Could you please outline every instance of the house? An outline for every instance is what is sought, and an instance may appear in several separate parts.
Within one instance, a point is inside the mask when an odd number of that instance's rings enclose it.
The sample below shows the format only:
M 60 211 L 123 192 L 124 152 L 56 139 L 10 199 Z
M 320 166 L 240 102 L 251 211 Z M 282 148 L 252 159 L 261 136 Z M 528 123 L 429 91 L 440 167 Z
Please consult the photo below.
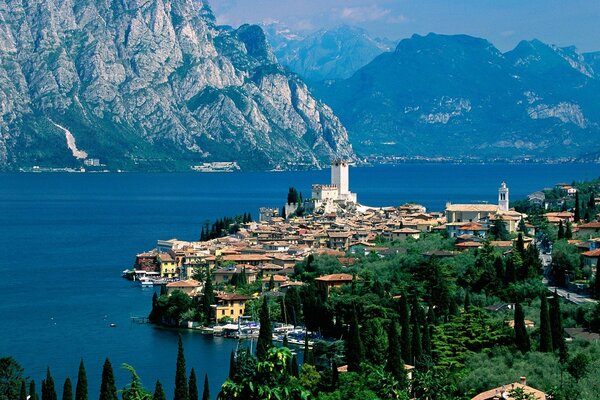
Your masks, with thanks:
M 215 256 L 210 256 L 205 259 L 211 269 L 219 262 L 224 263 L 230 262 L 236 264 L 247 264 L 255 266 L 271 261 L 271 257 L 267 256 L 263 254 L 253 253 L 247 254 L 231 254 Z
M 315 279 L 315 281 L 317 288 L 325 292 L 329 295 L 331 289 L 341 287 L 342 285 L 351 283 L 353 279 L 353 275 L 342 273 L 338 274 L 334 274 L 322 276 Z
M 393 241 L 394 240 L 405 241 L 408 237 L 415 239 L 415 240 L 420 238 L 421 231 L 417 229 L 407 228 L 408 227 L 392 231 L 391 237 Z
M 255 282 L 258 274 L 254 267 L 249 265 L 238 265 L 236 266 L 230 266 L 221 268 L 217 268 L 212 271 L 212 276 L 215 284 L 221 284 L 219 283 L 227 284 L 231 281 L 234 275 L 240 275 L 243 271 L 245 274 L 247 283 L 251 283 Z
M 448 203 L 445 210 L 447 223 L 462 222 L 475 222 L 485 218 L 489 218 L 491 216 L 496 214 L 499 210 L 499 206 L 491 204 L 452 204 Z
M 225 293 L 216 296 L 215 298 L 217 302 L 215 309 L 215 315 L 217 320 L 227 317 L 234 319 L 236 319 L 240 316 L 243 316 L 245 311 L 245 305 L 248 300 L 252 299 L 252 297 L 235 294 Z
M 136 259 L 134 265 L 134 269 L 137 271 L 156 272 L 160 272 L 159 264 L 157 258 L 157 254 L 154 252 L 147 252 L 141 253 L 136 255 Z
M 175 290 L 179 290 L 191 297 L 193 297 L 201 293 L 203 287 L 202 283 L 193 279 L 183 280 L 179 281 L 171 282 L 166 285 L 167 293 L 170 296 Z
M 161 277 L 172 278 L 176 277 L 178 274 L 178 268 L 175 259 L 168 253 L 159 253 L 158 258 L 160 274 Z
M 328 247 L 332 249 L 337 249 L 346 251 L 349 249 L 350 241 L 351 236 L 352 238 L 352 233 L 348 231 L 327 231 L 328 241 Z
M 526 377 L 522 376 L 519 383 L 517 382 L 500 386 L 481 393 L 472 398 L 471 400 L 512 400 L 511 392 L 515 389 L 522 389 L 525 394 L 529 394 L 533 395 L 535 399 L 540 400 L 546 400 L 547 398 L 545 393 L 526 384 Z
M 289 279 L 287 277 L 280 275 L 272 275 L 268 277 L 265 277 L 261 280 L 262 284 L 263 291 L 280 291 L 282 285 L 288 282 Z M 271 279 L 273 282 L 273 286 L 271 289 Z
M 600 236 L 600 222 L 589 222 L 589 223 L 578 225 L 578 236 L 581 237 L 586 238 L 590 238 L 594 236 Z
M 582 253 L 584 266 L 586 266 L 592 268 L 598 267 L 598 263 L 600 258 L 600 249 L 596 249 L 594 250 L 590 250 Z
M 475 223 L 468 223 L 470 224 L 463 225 L 458 228 L 459 234 L 460 235 L 464 234 L 468 234 L 481 237 L 485 237 L 487 233 L 488 229 L 479 224 Z

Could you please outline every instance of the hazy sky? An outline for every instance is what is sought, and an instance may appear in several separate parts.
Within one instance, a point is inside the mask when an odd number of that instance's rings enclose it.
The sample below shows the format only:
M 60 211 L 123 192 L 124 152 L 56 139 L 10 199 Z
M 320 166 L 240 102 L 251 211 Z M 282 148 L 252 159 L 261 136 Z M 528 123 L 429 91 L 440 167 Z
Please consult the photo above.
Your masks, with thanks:
M 298 30 L 311 30 L 345 24 L 361 26 L 375 36 L 384 36 L 394 40 L 409 37 L 414 33 L 423 34 L 431 32 L 450 34 L 463 33 L 486 38 L 503 51 L 511 49 L 521 40 L 537 38 L 545 42 L 562 46 L 575 45 L 582 51 L 600 51 L 600 0 L 343 0 L 209 0 L 219 23 L 237 26 L 243 23 L 254 23 L 278 21 Z

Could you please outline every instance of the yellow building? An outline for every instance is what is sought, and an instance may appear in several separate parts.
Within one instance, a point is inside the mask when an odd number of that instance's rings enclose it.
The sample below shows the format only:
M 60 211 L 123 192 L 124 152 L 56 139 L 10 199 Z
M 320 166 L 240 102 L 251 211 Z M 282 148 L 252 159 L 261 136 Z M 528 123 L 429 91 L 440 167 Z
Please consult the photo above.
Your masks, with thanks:
M 248 300 L 252 299 L 252 297 L 235 294 L 225 293 L 227 294 L 222 294 L 215 297 L 217 301 L 215 312 L 216 319 L 219 320 L 225 317 L 229 317 L 233 319 L 237 319 L 239 317 L 244 315 L 245 309 L 245 305 Z
M 178 276 L 178 270 L 176 262 L 170 254 L 166 253 L 160 253 L 158 256 L 159 265 L 160 269 L 160 277 L 172 278 Z

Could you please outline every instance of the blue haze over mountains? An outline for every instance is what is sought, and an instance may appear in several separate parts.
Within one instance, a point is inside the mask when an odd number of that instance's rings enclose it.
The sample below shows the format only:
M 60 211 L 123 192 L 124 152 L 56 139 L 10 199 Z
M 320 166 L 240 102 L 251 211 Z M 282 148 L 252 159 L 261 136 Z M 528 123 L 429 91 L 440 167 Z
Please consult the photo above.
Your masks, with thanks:
M 367 34 L 363 30 L 344 28 L 318 32 L 306 38 L 299 38 L 279 26 L 279 33 L 267 25 L 267 35 L 275 44 L 275 53 L 282 63 L 311 82 L 314 93 L 331 106 L 348 130 L 355 150 L 362 154 L 440 157 L 461 157 L 523 159 L 549 159 L 570 158 L 589 161 L 598 159 L 600 130 L 600 52 L 580 54 L 575 47 L 559 48 L 536 40 L 522 41 L 513 50 L 503 53 L 486 40 L 465 35 L 415 35 L 400 42 L 393 52 L 385 52 L 373 45 L 377 40 L 362 40 Z M 352 51 L 356 54 L 355 62 L 367 64 L 353 70 L 347 60 L 352 59 Z M 365 58 L 379 49 L 378 56 L 366 63 Z M 323 75 L 315 74 L 322 59 Z M 300 54 L 313 54 L 300 63 Z M 280 43 L 289 37 L 287 47 Z

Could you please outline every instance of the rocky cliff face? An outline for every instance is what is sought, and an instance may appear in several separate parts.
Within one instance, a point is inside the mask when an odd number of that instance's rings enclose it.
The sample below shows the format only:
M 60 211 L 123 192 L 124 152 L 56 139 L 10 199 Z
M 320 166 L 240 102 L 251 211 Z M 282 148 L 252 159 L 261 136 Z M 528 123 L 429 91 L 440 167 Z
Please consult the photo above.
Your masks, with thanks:
M 114 168 L 137 169 L 187 169 L 191 165 L 209 161 L 236 161 L 245 168 L 319 166 L 331 158 L 354 156 L 345 129 L 327 106 L 313 98 L 306 85 L 296 77 L 289 75 L 277 64 L 261 29 L 255 26 L 243 26 L 236 30 L 217 27 L 208 5 L 196 0 L 0 0 L 0 168 L 7 169 L 30 165 L 75 166 L 79 164 L 72 147 L 67 146 L 67 131 L 72 135 L 78 149 Z

